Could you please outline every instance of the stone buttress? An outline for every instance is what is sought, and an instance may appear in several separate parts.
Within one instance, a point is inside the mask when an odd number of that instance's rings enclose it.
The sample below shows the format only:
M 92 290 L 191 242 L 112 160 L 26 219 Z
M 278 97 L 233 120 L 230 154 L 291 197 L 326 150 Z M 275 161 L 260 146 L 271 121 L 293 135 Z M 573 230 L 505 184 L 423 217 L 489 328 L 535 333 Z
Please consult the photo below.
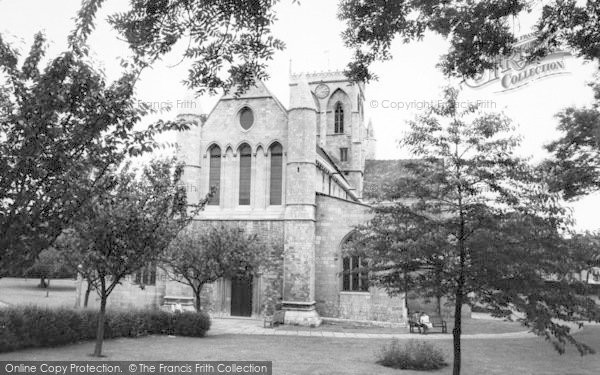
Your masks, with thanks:
M 315 154 L 317 143 L 316 131 L 317 125 L 317 111 L 314 98 L 306 82 L 301 82 L 290 86 L 290 105 L 288 113 L 288 137 L 286 203 L 285 212 L 284 257 L 283 306 L 285 312 L 285 324 L 291 324 L 317 326 L 321 324 L 321 319 L 316 310 L 315 293 L 315 256 L 316 206 L 314 184 L 316 171 Z

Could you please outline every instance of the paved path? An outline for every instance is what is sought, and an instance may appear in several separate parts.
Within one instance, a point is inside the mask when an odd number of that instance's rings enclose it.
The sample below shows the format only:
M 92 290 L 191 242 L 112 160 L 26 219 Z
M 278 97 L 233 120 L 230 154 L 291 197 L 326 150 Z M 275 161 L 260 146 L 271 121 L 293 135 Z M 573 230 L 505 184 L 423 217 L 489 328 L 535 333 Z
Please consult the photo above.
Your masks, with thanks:
M 434 333 L 423 336 L 417 334 L 403 333 L 386 334 L 384 333 L 360 333 L 323 331 L 322 329 L 304 330 L 283 330 L 271 328 L 263 328 L 263 320 L 249 319 L 217 318 L 213 318 L 211 328 L 206 335 L 212 336 L 228 334 L 261 335 L 292 336 L 328 337 L 335 338 L 374 339 L 393 339 L 391 338 L 405 339 L 425 337 L 429 339 L 452 340 L 452 334 L 440 334 Z M 467 339 L 502 339 L 525 338 L 536 337 L 534 334 L 527 331 L 493 334 L 486 333 L 476 334 L 463 334 L 460 338 Z

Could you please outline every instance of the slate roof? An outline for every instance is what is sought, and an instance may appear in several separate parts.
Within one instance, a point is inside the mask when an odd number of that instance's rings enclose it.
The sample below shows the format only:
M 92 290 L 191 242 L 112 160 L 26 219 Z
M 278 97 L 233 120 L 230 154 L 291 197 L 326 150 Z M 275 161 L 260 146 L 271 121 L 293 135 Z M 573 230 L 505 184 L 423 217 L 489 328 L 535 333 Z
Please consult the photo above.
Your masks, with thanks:
M 385 193 L 388 187 L 393 186 L 399 178 L 405 176 L 408 172 L 407 165 L 413 163 L 417 160 L 409 159 L 398 159 L 396 160 L 366 160 L 365 163 L 363 192 L 363 199 L 366 201 L 385 200 Z

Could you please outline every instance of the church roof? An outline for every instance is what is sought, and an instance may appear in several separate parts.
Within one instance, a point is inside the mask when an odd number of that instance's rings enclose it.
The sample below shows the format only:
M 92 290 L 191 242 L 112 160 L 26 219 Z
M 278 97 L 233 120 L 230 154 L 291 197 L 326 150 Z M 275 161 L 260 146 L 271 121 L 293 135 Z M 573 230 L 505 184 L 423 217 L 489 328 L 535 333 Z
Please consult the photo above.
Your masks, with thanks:
M 272 95 L 261 80 L 255 79 L 254 85 L 250 86 L 242 93 L 240 93 L 236 96 L 237 91 L 239 86 L 234 86 L 226 93 L 220 99 L 229 99 L 252 98 L 257 98 L 268 97 L 272 96 Z
M 251 86 L 243 93 L 236 97 L 237 86 L 232 88 L 229 92 L 224 94 L 220 99 L 221 100 L 241 99 L 262 98 L 272 98 L 280 108 L 283 112 L 287 114 L 287 110 L 276 96 L 272 94 L 263 81 L 256 79 L 253 86 Z
M 318 145 L 316 147 L 316 151 L 319 158 L 317 158 L 317 165 L 323 165 L 334 177 L 337 181 L 339 185 L 347 194 L 352 200 L 362 203 L 362 200 L 358 198 L 354 189 L 356 188 L 349 183 L 344 174 L 341 170 L 335 159 L 323 148 Z
M 344 175 L 342 173 L 336 158 L 335 158 L 328 153 L 325 149 L 318 145 L 316 147 L 317 154 L 321 156 L 331 164 L 331 165 L 341 177 L 345 179 Z
M 394 186 L 397 180 L 402 177 L 407 175 L 408 172 L 407 165 L 415 162 L 415 160 L 407 159 L 399 159 L 397 160 L 366 160 L 365 163 L 363 192 L 363 198 L 366 200 L 385 200 L 390 187 Z

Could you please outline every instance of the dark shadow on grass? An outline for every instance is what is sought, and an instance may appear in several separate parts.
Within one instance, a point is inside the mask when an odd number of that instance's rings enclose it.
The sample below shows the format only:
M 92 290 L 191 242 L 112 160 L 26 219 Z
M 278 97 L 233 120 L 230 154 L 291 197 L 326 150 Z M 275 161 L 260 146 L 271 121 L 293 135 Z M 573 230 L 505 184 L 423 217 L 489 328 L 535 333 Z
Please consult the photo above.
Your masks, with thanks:
M 39 283 L 31 284 L 27 284 L 13 285 L 5 287 L 7 289 L 17 289 L 36 291 L 46 291 L 46 290 L 59 292 L 64 291 L 76 291 L 76 285 L 71 286 L 63 285 L 53 285 L 52 280 L 49 287 L 44 288 L 40 287 Z

